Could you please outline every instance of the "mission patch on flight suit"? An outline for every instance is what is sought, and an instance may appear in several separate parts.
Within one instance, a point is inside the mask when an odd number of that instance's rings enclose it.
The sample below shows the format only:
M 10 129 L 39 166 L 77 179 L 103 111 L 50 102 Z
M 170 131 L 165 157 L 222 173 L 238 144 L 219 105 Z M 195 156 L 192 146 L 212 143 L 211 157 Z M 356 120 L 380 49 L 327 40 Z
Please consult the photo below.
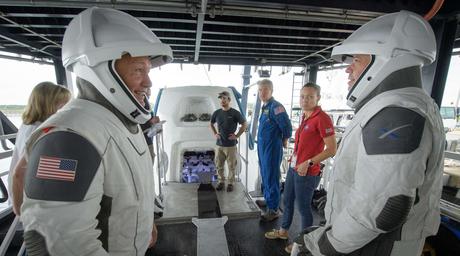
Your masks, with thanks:
M 425 118 L 416 112 L 409 109 L 398 107 L 386 107 L 379 112 L 369 120 L 362 130 L 363 136 L 363 141 L 367 155 L 390 154 L 399 154 L 410 153 L 419 147 L 424 128 Z
M 72 201 L 77 202 L 83 200 L 90 185 L 97 171 L 101 161 L 101 156 L 93 145 L 85 138 L 73 132 L 67 131 L 56 131 L 48 134 L 39 139 L 33 147 L 28 160 L 25 182 L 25 192 L 28 197 L 32 199 L 52 201 Z

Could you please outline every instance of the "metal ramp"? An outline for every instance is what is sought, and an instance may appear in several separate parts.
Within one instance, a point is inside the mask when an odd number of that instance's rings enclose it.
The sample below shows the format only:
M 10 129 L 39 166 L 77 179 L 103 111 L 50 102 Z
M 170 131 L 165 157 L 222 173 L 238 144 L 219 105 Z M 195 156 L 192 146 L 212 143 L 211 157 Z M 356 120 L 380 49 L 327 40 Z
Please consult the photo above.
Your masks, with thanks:
M 163 217 L 155 221 L 157 225 L 171 224 L 176 223 L 191 223 L 193 217 L 199 217 L 199 200 L 198 193 L 199 183 L 185 183 L 169 182 L 162 187 L 164 199 L 163 198 L 164 208 Z M 225 189 L 221 191 L 212 191 L 209 193 L 215 193 L 220 207 L 220 212 L 222 216 L 226 216 L 230 219 L 228 220 L 250 218 L 260 218 L 260 211 L 240 182 L 236 182 L 234 185 L 234 190 L 231 192 L 226 192 Z

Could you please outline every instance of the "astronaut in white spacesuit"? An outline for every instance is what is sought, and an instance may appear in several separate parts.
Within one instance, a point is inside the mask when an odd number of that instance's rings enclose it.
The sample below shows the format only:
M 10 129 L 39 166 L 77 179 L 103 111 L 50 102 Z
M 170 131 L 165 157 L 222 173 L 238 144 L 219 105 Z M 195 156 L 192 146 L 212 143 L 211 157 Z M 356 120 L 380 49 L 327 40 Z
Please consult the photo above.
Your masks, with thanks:
M 306 231 L 297 239 L 291 255 L 397 255 L 401 256 L 420 255 L 427 236 L 436 234 L 440 220 L 439 201 L 442 188 L 441 182 L 443 163 L 444 135 L 441 117 L 437 106 L 422 88 L 421 77 L 421 66 L 432 63 L 436 57 L 436 44 L 434 34 L 429 24 L 419 15 L 404 11 L 379 17 L 362 26 L 332 51 L 332 58 L 350 63 L 346 71 L 349 75 L 348 105 L 356 110 L 356 115 L 345 131 L 340 147 L 337 152 L 330 180 L 325 211 L 326 223 L 324 227 Z
M 151 84 L 148 74 L 150 69 L 172 61 L 172 49 L 160 41 L 149 28 L 135 18 L 118 10 L 93 7 L 84 11 L 72 20 L 65 32 L 62 53 L 63 63 L 66 69 L 76 74 L 79 96 L 59 112 L 42 124 L 27 143 L 26 155 L 28 163 L 25 185 L 25 194 L 21 218 L 25 227 L 24 237 L 28 255 L 144 255 L 147 249 L 155 243 L 158 233 L 154 224 L 154 186 L 152 160 L 139 123 L 144 123 L 151 118 L 150 113 L 144 106 L 145 94 Z

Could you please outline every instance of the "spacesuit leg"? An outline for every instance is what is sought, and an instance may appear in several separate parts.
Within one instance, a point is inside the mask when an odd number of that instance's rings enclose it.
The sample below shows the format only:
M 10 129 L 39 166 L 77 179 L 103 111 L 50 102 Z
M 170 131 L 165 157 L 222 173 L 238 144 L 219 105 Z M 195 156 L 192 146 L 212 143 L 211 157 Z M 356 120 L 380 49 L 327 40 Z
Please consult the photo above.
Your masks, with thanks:
M 265 178 L 264 183 L 265 187 L 264 196 L 266 196 L 267 204 L 268 208 L 275 211 L 279 208 L 280 190 L 279 182 L 280 178 L 280 168 L 282 153 L 282 148 L 275 143 L 269 146 L 271 147 L 265 152 L 272 152 L 272 155 L 267 154 L 263 160 L 266 164 L 267 169 L 265 171 Z

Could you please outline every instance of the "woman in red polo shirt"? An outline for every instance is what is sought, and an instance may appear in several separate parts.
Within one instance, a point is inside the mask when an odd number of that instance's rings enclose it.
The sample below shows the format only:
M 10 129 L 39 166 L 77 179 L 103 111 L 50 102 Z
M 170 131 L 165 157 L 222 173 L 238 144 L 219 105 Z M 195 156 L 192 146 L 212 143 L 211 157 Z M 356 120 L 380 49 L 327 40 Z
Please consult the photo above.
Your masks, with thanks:
M 320 180 L 320 162 L 334 155 L 337 147 L 334 132 L 333 124 L 330 118 L 318 105 L 320 98 L 320 86 L 313 83 L 307 83 L 303 87 L 300 93 L 300 105 L 303 111 L 302 120 L 300 125 L 295 134 L 295 145 L 293 155 L 291 156 L 290 165 L 286 178 L 284 193 L 284 210 L 282 224 L 279 230 L 275 230 L 265 233 L 265 237 L 269 239 L 288 239 L 288 230 L 291 224 L 294 213 L 294 202 L 296 201 L 298 210 L 301 216 L 302 230 L 311 226 L 313 222 L 313 218 L 311 210 L 311 202 L 314 189 L 317 187 Z M 290 252 L 292 246 L 287 246 L 286 251 Z

